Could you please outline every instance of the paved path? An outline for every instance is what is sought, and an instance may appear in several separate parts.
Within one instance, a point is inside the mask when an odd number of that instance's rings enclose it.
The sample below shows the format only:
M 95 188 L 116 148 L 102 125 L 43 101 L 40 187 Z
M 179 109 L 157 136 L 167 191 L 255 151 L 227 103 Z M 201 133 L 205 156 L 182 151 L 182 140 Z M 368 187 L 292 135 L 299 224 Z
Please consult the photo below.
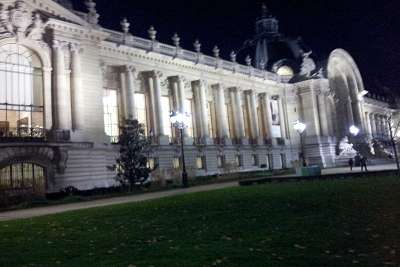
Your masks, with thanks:
M 47 215 L 90 208 L 107 206 L 117 204 L 130 203 L 162 198 L 172 196 L 180 195 L 189 193 L 209 191 L 232 187 L 238 186 L 238 182 L 228 182 L 224 183 L 214 184 L 199 186 L 197 186 L 184 189 L 177 189 L 159 192 L 147 193 L 137 195 L 120 197 L 111 198 L 91 201 L 68 204 L 51 206 L 21 210 L 11 211 L 0 213 L 0 221 L 6 221 L 18 219 L 24 219 Z
M 238 182 L 227 182 L 225 183 L 213 184 L 193 187 L 185 189 L 178 189 L 166 191 L 142 194 L 138 195 L 119 197 L 98 200 L 92 201 L 44 207 L 21 210 L 12 211 L 0 213 L 0 221 L 7 221 L 17 219 L 23 219 L 71 211 L 90 208 L 107 206 L 117 204 L 138 202 L 172 196 L 180 195 L 189 193 L 209 191 L 214 190 L 238 186 Z M 338 174 L 349 173 L 350 171 L 348 167 L 341 168 L 324 169 L 322 173 L 324 175 L 337 173 Z M 388 164 L 386 165 L 372 166 L 368 167 L 370 171 L 380 171 L 396 169 L 396 164 Z M 360 168 L 356 167 L 352 172 L 361 172 Z

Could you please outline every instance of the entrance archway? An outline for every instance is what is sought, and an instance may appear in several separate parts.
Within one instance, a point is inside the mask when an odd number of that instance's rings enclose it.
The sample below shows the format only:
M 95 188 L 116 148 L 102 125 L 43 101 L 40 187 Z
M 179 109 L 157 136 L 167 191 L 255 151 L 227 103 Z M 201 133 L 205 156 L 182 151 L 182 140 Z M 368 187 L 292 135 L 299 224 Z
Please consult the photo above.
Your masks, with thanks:
M 339 141 L 344 137 L 349 135 L 349 127 L 353 125 L 357 126 L 362 132 L 364 129 L 364 123 L 362 115 L 362 107 L 361 103 L 362 99 L 362 94 L 364 91 L 364 85 L 358 68 L 352 57 L 344 49 L 336 49 L 330 55 L 327 68 L 330 87 L 335 96 L 336 119 L 332 123 L 338 126 L 336 136 Z

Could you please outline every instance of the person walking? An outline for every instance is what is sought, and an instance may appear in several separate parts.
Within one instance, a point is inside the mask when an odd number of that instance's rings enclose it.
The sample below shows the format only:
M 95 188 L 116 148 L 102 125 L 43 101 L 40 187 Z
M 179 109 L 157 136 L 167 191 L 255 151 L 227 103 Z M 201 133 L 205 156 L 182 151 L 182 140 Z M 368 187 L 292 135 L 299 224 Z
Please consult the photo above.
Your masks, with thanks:
M 364 156 L 362 156 L 360 160 L 361 170 L 362 173 L 364 170 L 364 168 L 366 172 L 368 172 L 367 165 L 367 158 Z
M 348 162 L 350 169 L 351 172 L 353 170 L 354 162 L 353 158 L 350 158 Z

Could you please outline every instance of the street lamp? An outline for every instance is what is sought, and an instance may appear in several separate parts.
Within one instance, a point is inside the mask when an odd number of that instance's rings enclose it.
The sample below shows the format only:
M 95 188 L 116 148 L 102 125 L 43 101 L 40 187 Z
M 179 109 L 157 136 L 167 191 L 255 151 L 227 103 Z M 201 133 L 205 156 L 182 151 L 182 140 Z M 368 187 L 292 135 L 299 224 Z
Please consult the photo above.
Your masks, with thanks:
M 182 186 L 184 187 L 188 187 L 188 177 L 187 173 L 186 168 L 184 153 L 184 129 L 188 128 L 188 127 L 190 116 L 188 113 L 172 112 L 170 116 L 170 118 L 172 125 L 180 131 L 181 145 L 181 151 L 182 171 Z
M 295 130 L 299 133 L 300 137 L 301 154 L 300 155 L 302 159 L 303 168 L 307 166 L 307 161 L 306 163 L 305 157 L 303 143 L 303 134 L 305 131 L 307 127 L 306 124 L 303 123 L 299 121 L 296 121 L 294 124 L 294 130 Z
M 349 130 L 352 135 L 355 136 L 356 136 L 360 133 L 360 129 L 354 125 L 353 125 L 351 126 L 350 126 Z

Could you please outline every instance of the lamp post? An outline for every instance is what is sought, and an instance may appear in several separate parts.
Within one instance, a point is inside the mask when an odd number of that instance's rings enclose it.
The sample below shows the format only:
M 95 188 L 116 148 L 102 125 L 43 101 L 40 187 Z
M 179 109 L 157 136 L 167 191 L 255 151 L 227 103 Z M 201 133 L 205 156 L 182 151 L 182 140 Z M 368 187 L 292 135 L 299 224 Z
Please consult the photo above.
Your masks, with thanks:
M 303 143 L 303 134 L 305 131 L 307 127 L 306 124 L 303 123 L 299 121 L 296 121 L 294 124 L 294 129 L 299 133 L 300 137 L 301 155 L 303 168 L 307 166 L 307 161 L 306 163 L 305 157 Z
M 172 112 L 170 116 L 171 122 L 174 127 L 178 129 L 180 133 L 181 145 L 181 151 L 182 171 L 182 186 L 185 188 L 189 186 L 188 183 L 188 175 L 186 169 L 185 159 L 184 152 L 184 131 L 188 126 L 188 122 L 190 115 L 186 113 L 174 112 Z

